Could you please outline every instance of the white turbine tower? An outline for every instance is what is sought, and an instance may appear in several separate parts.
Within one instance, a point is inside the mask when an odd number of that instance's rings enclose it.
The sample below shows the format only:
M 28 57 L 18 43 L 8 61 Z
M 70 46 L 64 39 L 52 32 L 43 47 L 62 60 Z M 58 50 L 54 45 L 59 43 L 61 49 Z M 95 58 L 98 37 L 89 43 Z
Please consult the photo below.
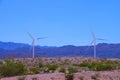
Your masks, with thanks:
M 90 43 L 93 44 L 94 42 L 94 59 L 96 59 L 96 41 L 99 40 L 103 40 L 105 39 L 98 38 L 97 39 L 92 31 L 91 34 L 92 32 L 93 41 Z
M 41 37 L 42 38 L 34 38 L 29 32 L 28 34 L 32 40 L 32 58 L 35 58 L 35 41 L 41 39 L 45 39 Z

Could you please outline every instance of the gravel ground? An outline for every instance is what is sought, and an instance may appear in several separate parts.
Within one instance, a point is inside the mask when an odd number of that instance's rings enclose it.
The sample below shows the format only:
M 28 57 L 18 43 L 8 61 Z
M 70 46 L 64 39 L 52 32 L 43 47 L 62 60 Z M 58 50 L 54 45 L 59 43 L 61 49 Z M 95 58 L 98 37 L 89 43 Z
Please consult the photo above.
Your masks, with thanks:
M 84 72 L 79 72 L 74 74 L 74 79 L 72 80 L 120 80 L 120 71 L 102 71 L 98 72 L 92 71 L 82 71 Z M 26 78 L 24 80 L 65 80 L 65 74 L 63 73 L 47 73 L 43 74 L 39 74 L 33 75 L 19 76 L 4 78 L 0 79 L 2 80 L 23 80 L 23 78 Z
M 6 78 L 2 78 L 1 80 L 24 80 L 23 78 L 25 78 L 25 80 L 61 80 L 65 80 L 65 78 L 64 73 L 49 73 L 45 74 L 41 74 L 31 75 L 22 76 L 18 76 Z
M 102 71 L 98 72 L 92 71 L 86 71 L 88 72 L 83 72 L 75 73 L 74 76 L 74 80 L 116 80 L 120 80 L 120 71 Z M 96 78 L 97 79 L 95 79 L 95 78 Z

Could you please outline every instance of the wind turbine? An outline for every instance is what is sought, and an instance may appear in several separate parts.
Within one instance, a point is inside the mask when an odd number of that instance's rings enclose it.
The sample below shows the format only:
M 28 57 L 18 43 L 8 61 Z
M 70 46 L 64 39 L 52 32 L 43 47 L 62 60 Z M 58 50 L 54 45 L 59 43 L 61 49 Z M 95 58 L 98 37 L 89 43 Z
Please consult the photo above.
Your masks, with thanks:
M 32 58 L 35 58 L 35 41 L 41 39 L 45 39 L 43 37 L 39 38 L 34 38 L 29 32 L 28 34 L 29 36 L 32 40 L 32 55 L 33 53 Z
M 104 40 L 106 39 L 96 38 L 93 32 L 91 31 L 93 39 L 94 40 L 90 43 L 93 44 L 94 44 L 94 60 L 96 57 L 96 44 L 97 40 Z

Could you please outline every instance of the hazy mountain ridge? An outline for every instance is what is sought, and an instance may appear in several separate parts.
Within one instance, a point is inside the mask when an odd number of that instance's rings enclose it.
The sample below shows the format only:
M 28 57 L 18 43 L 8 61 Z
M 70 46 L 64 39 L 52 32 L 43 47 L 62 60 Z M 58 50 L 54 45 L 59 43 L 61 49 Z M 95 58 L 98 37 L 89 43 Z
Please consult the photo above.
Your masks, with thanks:
M 30 45 L 28 44 L 19 43 L 9 42 L 1 42 L 0 40 L 0 48 L 8 50 L 13 50 L 19 48 L 26 47 L 30 47 Z
M 57 47 L 53 47 L 47 46 L 49 47 L 36 46 L 35 51 L 35 55 L 36 57 L 40 56 L 55 57 L 71 56 L 93 56 L 93 46 L 79 46 L 69 45 L 65 45 L 67 46 Z M 30 45 L 28 44 L 19 43 L 5 42 L 0 42 L 0 58 L 11 57 L 31 57 L 32 55 L 32 50 Z M 120 58 L 120 44 L 113 44 L 101 43 L 97 45 L 97 57 L 106 58 Z

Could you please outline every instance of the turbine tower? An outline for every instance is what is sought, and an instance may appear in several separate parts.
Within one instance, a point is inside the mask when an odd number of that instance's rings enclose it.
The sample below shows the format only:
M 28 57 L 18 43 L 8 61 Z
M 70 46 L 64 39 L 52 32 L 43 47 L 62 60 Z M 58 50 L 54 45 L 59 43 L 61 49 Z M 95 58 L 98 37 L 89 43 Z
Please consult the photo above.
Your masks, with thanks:
M 91 31 L 93 39 L 94 40 L 90 43 L 93 44 L 94 44 L 94 59 L 96 59 L 96 44 L 97 40 L 103 40 L 105 39 L 98 38 L 97 39 L 92 31 Z
M 45 39 L 41 37 L 42 38 L 34 38 L 29 32 L 28 34 L 29 36 L 32 40 L 32 58 L 35 58 L 35 41 L 41 39 Z

